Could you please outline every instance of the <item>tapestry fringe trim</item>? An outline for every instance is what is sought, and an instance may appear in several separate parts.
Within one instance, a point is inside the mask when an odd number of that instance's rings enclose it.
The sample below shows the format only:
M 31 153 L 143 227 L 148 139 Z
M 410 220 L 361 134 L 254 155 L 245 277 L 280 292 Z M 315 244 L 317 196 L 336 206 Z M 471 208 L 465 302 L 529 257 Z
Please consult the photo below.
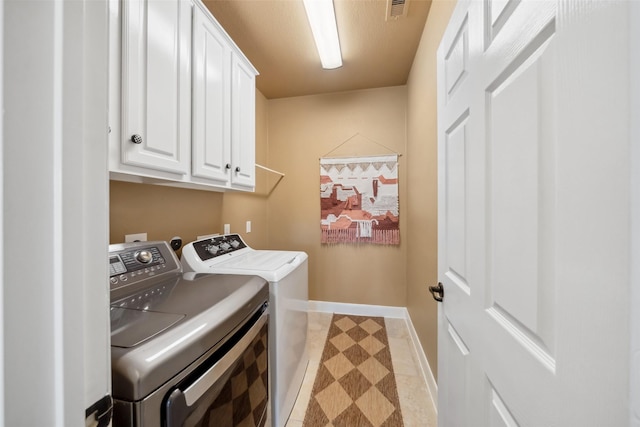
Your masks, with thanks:
M 400 242 L 400 232 L 398 229 L 386 230 L 370 230 L 370 237 L 363 236 L 359 229 L 350 228 L 348 229 L 322 229 L 321 238 L 321 244 L 328 244 L 353 243 L 363 243 L 387 245 L 398 245 Z

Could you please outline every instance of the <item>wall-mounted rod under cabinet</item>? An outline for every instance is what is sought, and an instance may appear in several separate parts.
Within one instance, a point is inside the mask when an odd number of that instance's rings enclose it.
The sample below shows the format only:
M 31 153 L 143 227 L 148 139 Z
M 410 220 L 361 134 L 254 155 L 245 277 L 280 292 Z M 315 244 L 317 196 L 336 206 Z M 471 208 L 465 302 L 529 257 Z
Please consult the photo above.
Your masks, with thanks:
M 257 163 L 255 163 L 255 167 L 264 171 L 275 174 L 279 176 L 275 183 L 272 185 L 270 189 L 266 194 L 267 198 L 273 192 L 283 178 L 284 178 L 285 174 L 276 170 L 266 167 Z

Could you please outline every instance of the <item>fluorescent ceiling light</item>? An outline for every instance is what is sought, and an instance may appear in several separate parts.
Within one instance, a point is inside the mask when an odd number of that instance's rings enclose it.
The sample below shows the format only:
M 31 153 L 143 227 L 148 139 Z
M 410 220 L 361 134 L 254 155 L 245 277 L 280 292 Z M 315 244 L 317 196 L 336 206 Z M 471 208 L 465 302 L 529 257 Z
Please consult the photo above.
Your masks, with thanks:
M 324 69 L 334 69 L 342 66 L 342 61 L 334 9 L 333 0 L 303 0 L 306 12 L 315 41 L 316 46 Z

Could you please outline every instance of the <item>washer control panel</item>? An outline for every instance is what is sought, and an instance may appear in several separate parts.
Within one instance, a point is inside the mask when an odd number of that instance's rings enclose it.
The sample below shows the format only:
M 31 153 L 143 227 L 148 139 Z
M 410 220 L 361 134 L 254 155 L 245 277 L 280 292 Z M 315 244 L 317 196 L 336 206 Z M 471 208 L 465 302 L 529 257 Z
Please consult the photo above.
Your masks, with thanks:
M 246 248 L 247 246 L 238 234 L 229 234 L 214 237 L 192 243 L 197 254 L 202 261 L 204 261 L 234 252 L 238 250 Z
M 109 246 L 109 273 L 111 290 L 135 283 L 168 272 L 182 271 L 177 258 L 167 242 L 136 242 L 132 243 L 117 244 Z

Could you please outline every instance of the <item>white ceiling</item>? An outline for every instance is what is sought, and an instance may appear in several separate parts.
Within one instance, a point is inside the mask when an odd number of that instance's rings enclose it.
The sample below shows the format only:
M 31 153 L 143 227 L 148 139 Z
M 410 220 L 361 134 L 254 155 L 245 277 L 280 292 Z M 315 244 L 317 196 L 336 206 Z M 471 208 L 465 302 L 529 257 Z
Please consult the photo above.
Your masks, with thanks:
M 302 0 L 204 0 L 205 4 L 261 74 L 257 77 L 257 87 L 266 98 L 270 99 L 351 90 L 393 86 L 406 84 L 409 72 L 419 43 L 430 6 L 432 0 L 407 0 L 407 16 L 386 20 L 388 0 L 334 0 L 337 21 L 343 59 L 343 67 L 333 70 L 322 70 L 306 16 Z

